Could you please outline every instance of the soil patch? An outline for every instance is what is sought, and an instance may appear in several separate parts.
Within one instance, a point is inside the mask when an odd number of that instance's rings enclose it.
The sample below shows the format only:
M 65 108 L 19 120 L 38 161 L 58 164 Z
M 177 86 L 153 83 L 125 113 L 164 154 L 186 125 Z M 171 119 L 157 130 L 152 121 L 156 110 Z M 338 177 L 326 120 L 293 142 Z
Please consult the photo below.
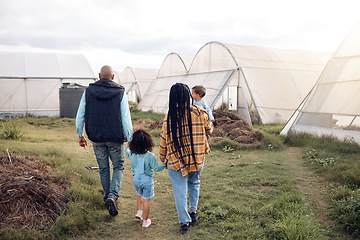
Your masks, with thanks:
M 138 130 L 139 129 L 145 128 L 153 130 L 152 129 L 162 128 L 163 120 L 164 119 L 153 121 L 155 120 L 147 119 L 140 119 L 136 121 L 133 126 L 134 131 Z
M 16 156 L 13 152 L 6 153 L 0 152 L 0 229 L 13 227 L 18 228 L 34 228 L 38 227 L 47 228 L 55 221 L 57 217 L 67 209 L 68 196 L 66 195 L 64 185 L 63 187 L 52 168 L 44 163 L 36 157 L 32 156 Z
M 221 140 L 224 138 L 228 138 L 237 142 L 245 144 L 252 144 L 258 142 L 262 139 L 263 135 L 260 131 L 256 131 L 252 129 L 250 125 L 244 120 L 235 114 L 231 112 L 227 111 L 217 111 L 213 113 L 215 119 L 214 122 L 214 130 L 209 139 L 210 142 L 216 142 Z

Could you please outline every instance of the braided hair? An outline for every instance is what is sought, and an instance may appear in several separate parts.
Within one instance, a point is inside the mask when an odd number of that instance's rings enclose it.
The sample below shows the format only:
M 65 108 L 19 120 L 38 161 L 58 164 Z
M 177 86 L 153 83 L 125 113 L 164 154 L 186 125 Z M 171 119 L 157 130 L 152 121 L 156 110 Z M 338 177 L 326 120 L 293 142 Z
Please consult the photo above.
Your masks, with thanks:
M 185 155 L 191 154 L 195 162 L 196 167 L 196 162 L 195 155 L 193 139 L 192 124 L 190 106 L 191 106 L 190 101 L 191 96 L 189 87 L 185 84 L 181 83 L 177 83 L 172 86 L 170 90 L 169 103 L 169 107 L 167 119 L 167 133 L 172 136 L 173 141 L 174 153 L 177 158 L 185 165 L 186 165 L 183 158 L 183 151 Z M 191 150 L 186 142 L 186 137 L 189 133 L 190 137 L 190 142 Z M 188 125 L 188 128 L 185 126 Z

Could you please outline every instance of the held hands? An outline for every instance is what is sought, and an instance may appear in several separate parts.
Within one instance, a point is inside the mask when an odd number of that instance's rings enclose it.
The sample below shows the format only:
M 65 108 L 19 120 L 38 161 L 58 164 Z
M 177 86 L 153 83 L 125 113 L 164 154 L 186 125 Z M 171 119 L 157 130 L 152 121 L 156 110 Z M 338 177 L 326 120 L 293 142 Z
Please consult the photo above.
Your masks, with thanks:
M 84 149 L 86 149 L 87 143 L 87 142 L 85 138 L 86 137 L 79 137 L 79 145 L 80 147 L 84 147 Z

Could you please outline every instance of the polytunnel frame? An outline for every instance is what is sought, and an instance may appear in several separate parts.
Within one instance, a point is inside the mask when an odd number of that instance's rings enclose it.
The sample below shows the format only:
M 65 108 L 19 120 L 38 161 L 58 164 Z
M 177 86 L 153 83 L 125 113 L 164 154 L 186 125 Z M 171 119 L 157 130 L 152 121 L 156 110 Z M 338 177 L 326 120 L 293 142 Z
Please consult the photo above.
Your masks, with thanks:
M 250 90 L 249 86 L 248 81 L 243 71 L 241 65 L 240 67 L 234 55 L 231 50 L 227 45 L 217 41 L 211 41 L 202 46 L 198 51 L 194 57 L 192 62 L 189 68 L 187 75 L 192 75 L 201 74 L 200 72 L 192 73 L 190 73 L 191 69 L 192 68 L 198 54 L 208 45 L 213 44 L 217 44 L 224 48 L 230 56 L 234 63 L 234 67 L 232 72 L 210 105 L 210 108 L 214 106 L 229 85 L 232 79 L 233 75 L 237 72 L 239 73 L 238 76 L 237 83 L 236 88 L 237 86 L 237 104 L 236 111 L 238 116 L 239 114 L 239 107 L 240 109 L 239 104 L 240 93 L 239 89 L 241 89 L 241 94 L 245 101 L 245 107 L 247 115 L 247 122 L 251 125 L 252 125 L 252 121 L 248 104 L 245 97 L 243 91 L 241 86 L 240 88 L 240 74 L 243 76 L 245 84 L 249 93 L 252 103 L 254 104 L 257 115 L 259 115 L 259 112 L 252 93 Z M 232 69 L 224 70 L 210 71 L 206 73 L 211 73 L 223 71 L 228 71 Z M 210 59 L 208 68 L 210 69 L 211 62 L 211 58 L 208 59 Z M 211 46 L 209 49 L 211 56 Z
M 312 89 L 311 89 L 307 95 L 301 103 L 280 132 L 281 135 L 286 135 L 292 132 L 294 125 L 296 125 L 300 119 L 303 113 L 303 109 L 315 93 L 315 91 L 318 86 L 318 84 L 323 77 L 323 76 L 328 68 L 331 61 L 335 58 L 341 58 L 348 57 L 350 56 L 345 56 L 341 55 L 341 57 L 338 53 L 347 42 L 351 37 L 353 33 L 356 29 L 360 29 L 360 22 L 358 22 L 353 28 L 345 37 L 341 43 L 338 48 L 334 53 L 332 57 L 328 61 L 323 70 Z M 360 115 L 354 115 L 354 117 L 349 125 L 350 127 L 358 116 L 359 118 L 360 116 Z M 360 56 L 360 55 L 356 55 L 356 56 Z
M 304 132 L 319 136 L 324 135 L 335 136 L 336 138 L 345 140 L 350 137 L 356 142 L 360 145 L 360 136 L 359 131 L 332 128 L 320 127 L 316 127 L 309 125 L 303 125 L 307 128 L 300 128 L 300 130 L 296 128 L 300 120 L 305 112 L 303 110 L 304 108 L 316 93 L 316 89 L 318 88 L 318 84 L 322 78 L 325 73 L 328 66 L 332 60 L 331 58 L 327 64 L 313 88 L 311 90 L 296 110 L 280 132 L 281 135 L 286 135 L 295 132 Z M 347 127 L 350 127 L 356 119 L 360 117 L 360 115 L 348 114 L 340 114 L 346 116 L 354 116 L 350 123 Z M 338 58 L 343 58 L 342 56 Z
M 137 86 L 137 80 L 134 72 L 132 68 L 130 67 L 126 67 L 122 73 L 124 73 L 126 69 L 129 69 L 131 71 L 133 78 L 135 81 L 131 84 L 129 88 L 126 92 L 127 93 L 134 87 L 132 86 Z M 138 89 L 140 93 L 140 89 L 138 87 Z M 121 77 L 120 79 L 120 84 L 121 82 Z M 122 84 L 124 84 L 123 82 Z
M 141 95 L 140 90 L 137 79 L 132 67 L 127 66 L 121 73 L 121 75 L 117 78 L 120 80 L 119 84 L 124 87 L 126 87 L 123 85 L 128 83 L 127 82 L 123 83 L 121 82 L 122 80 L 121 76 L 123 75 L 125 71 L 130 71 L 131 74 L 134 80 L 134 82 L 128 82 L 132 84 L 127 88 L 129 89 L 125 89 L 125 94 L 127 94 L 129 98 L 129 96 L 128 94 L 133 90 L 134 90 L 136 94 L 136 98 L 138 102 L 140 98 L 141 100 Z
M 30 110 L 29 111 L 29 106 L 28 99 L 29 101 L 28 90 L 28 80 L 45 80 L 43 79 L 52 80 L 58 80 L 61 84 L 61 85 L 65 83 L 64 81 L 69 80 L 89 80 L 91 79 L 95 81 L 97 80 L 97 78 L 77 77 L 60 77 L 62 78 L 56 77 L 12 77 L 0 76 L 0 79 L 12 79 L 23 80 L 24 87 L 25 91 L 25 107 L 27 107 L 23 110 L 19 110 L 20 112 L 29 113 L 32 111 L 37 111 L 42 112 L 47 111 L 51 111 L 53 110 L 46 109 L 38 110 L 40 109 Z M 47 99 L 56 88 L 57 86 L 56 84 L 53 88 L 49 89 L 47 90 L 49 90 L 48 94 L 43 97 L 41 101 L 41 102 L 38 103 L 38 106 L 41 106 Z M 6 103 L 5 101 L 4 104 L 0 106 L 0 113 L 9 112 L 15 112 L 17 111 L 7 110 L 2 110 L 4 106 Z M 21 87 L 21 83 L 14 91 L 12 95 L 14 95 Z
M 188 71 L 188 70 L 185 63 L 183 59 L 179 54 L 175 52 L 172 52 L 168 54 L 164 59 L 162 63 L 164 63 L 168 56 L 173 55 L 179 56 L 178 57 L 181 61 L 184 67 L 185 71 L 186 71 L 184 75 L 178 75 L 181 76 L 186 76 Z M 167 76 L 159 76 L 161 69 L 161 65 L 158 71 L 158 73 L 156 77 L 151 83 L 149 87 L 144 94 L 145 95 L 150 91 L 152 86 L 153 86 L 154 83 L 155 85 L 155 80 L 157 80 L 159 78 L 163 78 L 172 77 L 171 75 Z M 165 106 L 164 110 L 166 108 Z
M 324 73 L 324 70 L 327 69 L 328 66 L 331 60 L 331 58 L 326 64 L 318 79 L 317 79 L 315 83 L 308 93 L 300 103 L 299 105 L 294 112 L 290 117 L 280 132 L 281 135 L 286 135 L 290 132 L 291 132 L 292 127 L 298 122 L 302 114 L 302 110 L 303 108 L 307 103 L 313 94 L 314 94 L 319 82 L 322 78 Z
M 168 54 L 167 55 L 162 62 L 162 63 L 158 71 L 158 73 L 156 77 L 151 83 L 149 87 L 144 94 L 145 97 L 149 92 L 151 92 L 153 85 L 156 84 L 157 79 L 166 78 L 177 77 L 181 77 L 181 81 L 179 82 L 182 82 L 184 77 L 188 74 L 188 68 L 186 63 L 181 55 L 175 52 L 172 52 Z M 174 55 L 175 55 L 180 61 L 184 69 L 184 73 L 180 75 L 167 75 L 159 76 L 160 73 L 162 69 L 162 67 L 167 60 L 169 56 Z M 160 113 L 164 113 L 168 106 L 168 103 L 163 106 L 161 111 L 160 112 Z
M 159 76 L 161 70 L 161 66 L 163 65 L 166 60 L 170 55 L 174 55 L 178 56 L 178 57 L 183 65 L 185 70 L 185 75 L 187 75 L 188 71 L 187 67 L 183 59 L 180 54 L 179 54 L 175 52 L 172 52 L 168 54 L 164 59 L 159 69 L 158 73 L 156 77 L 156 79 L 159 78 L 165 77 L 169 77 L 172 75 L 166 76 Z
M 7 54 L 12 59 L 7 58 L 6 62 L 11 70 L 0 75 L 0 81 L 14 81 L 16 87 L 9 89 L 5 86 L 5 90 L 10 91 L 10 95 L 5 95 L 0 107 L 0 119 L 2 114 L 32 114 L 42 116 L 57 116 L 61 105 L 59 93 L 57 89 L 66 83 L 84 84 L 84 80 L 86 85 L 97 80 L 86 58 L 81 54 L 52 53 L 46 52 L 42 53 L 38 52 L 1 52 L 1 54 Z M 78 70 L 74 73 L 72 69 L 69 71 L 68 59 L 75 60 L 82 70 Z M 39 71 L 41 64 L 45 62 L 48 66 L 47 70 L 50 69 L 53 71 Z M 37 84 L 46 83 L 49 87 L 45 90 Z M 36 96 L 40 97 L 36 102 L 32 101 L 32 96 Z M 33 89 L 44 94 L 34 94 Z M 12 103 L 12 107 L 5 107 L 7 105 Z M 14 60 L 23 60 L 14 62 Z M 46 103 L 51 102 L 51 105 Z M 37 62 L 37 64 L 32 63 Z M 19 91 L 21 92 L 19 96 Z

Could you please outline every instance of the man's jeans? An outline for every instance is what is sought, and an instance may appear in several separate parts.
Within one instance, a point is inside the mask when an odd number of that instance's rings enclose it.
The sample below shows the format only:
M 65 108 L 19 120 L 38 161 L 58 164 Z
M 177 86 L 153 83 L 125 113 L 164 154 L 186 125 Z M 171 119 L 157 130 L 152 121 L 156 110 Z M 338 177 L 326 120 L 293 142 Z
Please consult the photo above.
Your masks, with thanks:
M 203 169 L 204 163 L 199 171 L 190 173 L 187 177 L 183 177 L 181 173 L 174 170 L 168 168 L 168 173 L 170 178 L 172 182 L 172 187 L 175 200 L 176 207 L 178 215 L 179 223 L 186 223 L 191 222 L 191 218 L 188 212 L 187 193 L 189 194 L 189 204 L 190 202 L 189 209 L 191 211 L 197 211 L 197 207 L 199 198 L 200 188 L 200 182 L 199 178 L 201 173 Z
M 117 199 L 119 196 L 119 192 L 123 176 L 124 164 L 124 158 L 125 160 L 123 144 L 121 143 L 115 143 L 109 142 L 99 143 L 93 142 L 93 147 L 96 158 L 98 163 L 101 183 L 104 191 L 105 192 L 104 197 L 104 202 L 108 198 L 109 194 L 113 194 Z M 113 174 L 111 179 L 109 157 L 112 162 L 113 168 Z

